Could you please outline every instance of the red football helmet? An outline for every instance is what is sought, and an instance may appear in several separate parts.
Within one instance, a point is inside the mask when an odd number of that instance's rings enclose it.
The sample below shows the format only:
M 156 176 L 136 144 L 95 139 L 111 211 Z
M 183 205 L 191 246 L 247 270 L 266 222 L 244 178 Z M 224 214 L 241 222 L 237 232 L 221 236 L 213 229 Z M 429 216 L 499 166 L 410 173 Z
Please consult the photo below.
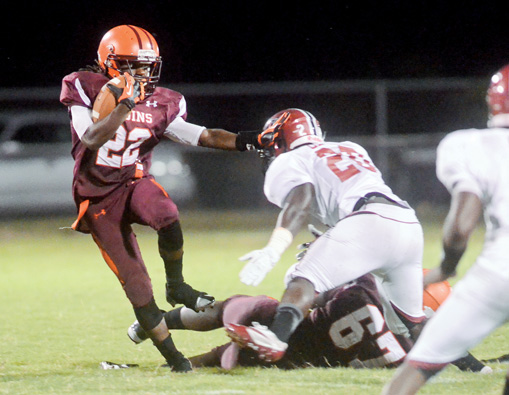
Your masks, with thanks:
M 323 134 L 318 121 L 312 114 L 304 110 L 294 108 L 290 108 L 279 112 L 270 117 L 264 125 L 264 129 L 259 138 L 262 145 L 265 149 L 273 149 L 276 157 L 280 154 L 294 149 L 305 144 L 318 143 L 323 143 Z
M 489 110 L 488 127 L 509 127 L 509 65 L 506 65 L 491 77 L 491 81 L 486 98 Z
M 98 52 L 98 62 L 102 70 L 111 78 L 121 75 L 126 71 L 143 84 L 145 88 L 145 96 L 152 94 L 160 78 L 162 62 L 159 52 L 158 44 L 152 35 L 144 29 L 131 25 L 122 25 L 111 29 L 104 35 L 99 45 Z

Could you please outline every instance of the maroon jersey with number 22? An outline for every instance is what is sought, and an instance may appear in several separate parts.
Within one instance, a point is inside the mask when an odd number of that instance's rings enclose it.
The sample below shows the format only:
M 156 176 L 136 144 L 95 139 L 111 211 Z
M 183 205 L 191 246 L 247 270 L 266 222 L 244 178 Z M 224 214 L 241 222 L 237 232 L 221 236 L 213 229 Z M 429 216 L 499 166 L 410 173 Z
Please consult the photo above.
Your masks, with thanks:
M 185 100 L 181 94 L 166 88 L 157 87 L 153 95 L 137 104 L 127 119 L 117 131 L 115 137 L 102 146 L 98 151 L 88 150 L 81 142 L 79 137 L 71 124 L 73 141 L 72 154 L 75 161 L 73 191 L 78 200 L 105 196 L 120 185 L 134 177 L 137 170 L 147 176 L 150 167 L 152 150 L 164 137 L 164 133 L 168 125 L 178 116 L 187 118 Z M 84 71 L 71 73 L 63 79 L 60 101 L 67 106 L 83 106 L 91 110 L 96 97 L 102 86 L 110 80 L 102 74 Z

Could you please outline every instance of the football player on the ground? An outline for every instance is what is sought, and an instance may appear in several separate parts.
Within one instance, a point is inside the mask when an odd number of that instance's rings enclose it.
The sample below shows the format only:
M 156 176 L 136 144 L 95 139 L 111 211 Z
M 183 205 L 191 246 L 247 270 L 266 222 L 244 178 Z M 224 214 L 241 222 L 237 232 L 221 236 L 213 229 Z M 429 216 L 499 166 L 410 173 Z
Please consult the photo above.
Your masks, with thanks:
M 311 215 L 330 229 L 314 242 L 302 260 L 288 271 L 286 278 L 286 289 L 273 322 L 268 329 L 237 326 L 230 335 L 241 344 L 253 346 L 264 360 L 275 361 L 284 355 L 290 337 L 308 312 L 316 292 L 321 293 L 354 280 L 367 273 L 375 273 L 383 279 L 383 286 L 391 302 L 413 335 L 417 336 L 425 318 L 422 307 L 422 267 L 423 235 L 422 228 L 413 209 L 393 193 L 363 147 L 351 142 L 332 143 L 324 141 L 319 123 L 313 115 L 301 109 L 287 109 L 276 114 L 267 121 L 261 136 L 267 142 L 267 155 L 276 157 L 268 167 L 265 179 L 264 192 L 269 201 L 281 208 L 278 220 L 268 243 L 263 249 L 252 251 L 240 259 L 248 262 L 240 273 L 241 282 L 257 286 L 278 261 L 303 226 L 307 224 Z
M 274 364 L 279 367 L 292 368 L 309 366 L 332 367 L 336 366 L 373 367 L 395 366 L 402 361 L 412 343 L 405 335 L 406 329 L 399 325 L 400 335 L 394 335 L 389 328 L 382 313 L 383 309 L 374 278 L 368 275 L 343 287 L 337 288 L 321 296 L 320 305 L 303 321 L 290 340 L 288 350 L 284 358 Z M 266 296 L 254 296 L 236 295 L 226 300 L 217 302 L 213 308 L 198 313 L 186 308 L 180 308 L 164 314 L 169 329 L 184 329 L 207 331 L 235 324 L 250 325 L 253 321 L 257 325 L 268 325 L 272 320 L 279 304 L 276 299 Z M 268 365 L 269 363 L 261 360 L 248 348 L 241 349 L 235 342 L 230 342 L 207 353 L 191 358 L 194 366 L 220 366 L 226 369 L 230 369 L 237 365 L 245 366 Z M 139 343 L 147 337 L 136 321 L 128 330 L 128 335 L 135 343 Z
M 437 150 L 437 176 L 451 194 L 451 204 L 443 228 L 443 256 L 440 265 L 425 275 L 425 284 L 441 281 L 455 275 L 457 266 L 467 247 L 469 239 L 483 213 L 486 224 L 485 242 L 481 253 L 472 267 L 456 285 L 451 295 L 425 327 L 420 337 L 404 363 L 384 390 L 385 394 L 414 394 L 425 384 L 428 379 L 440 371 L 453 360 L 479 343 L 494 330 L 509 320 L 509 266 L 507 262 L 509 252 L 509 64 L 493 75 L 487 95 L 490 116 L 487 129 L 471 129 L 452 132 L 441 141 Z M 509 379 L 506 379 L 504 394 L 509 394 Z
M 290 339 L 288 350 L 282 359 L 274 363 L 265 362 L 259 359 L 253 351 L 248 348 L 241 348 L 234 342 L 227 343 L 203 354 L 190 358 L 194 366 L 219 366 L 225 369 L 231 369 L 236 366 L 277 366 L 285 369 L 314 366 L 319 367 L 335 367 L 340 366 L 362 368 L 394 367 L 399 365 L 413 343 L 409 338 L 407 330 L 392 310 L 389 304 L 381 294 L 373 276 L 367 275 L 345 286 L 336 288 L 323 294 L 316 300 L 319 304 L 299 326 Z M 254 296 L 236 295 L 226 300 L 217 302 L 213 308 L 198 313 L 186 308 L 175 309 L 164 314 L 168 329 L 184 329 L 198 331 L 208 331 L 236 324 L 251 325 L 253 321 L 260 325 L 268 325 L 272 320 L 279 302 L 267 296 Z M 148 337 L 137 321 L 128 330 L 129 336 L 137 345 Z M 467 361 L 457 362 L 460 369 L 468 371 L 481 371 L 485 366 L 472 357 Z
M 63 80 L 60 101 L 67 106 L 71 120 L 72 154 L 75 161 L 73 188 L 73 196 L 78 209 L 78 217 L 72 228 L 82 232 L 90 233 L 111 270 L 115 273 L 134 309 L 136 317 L 167 362 L 176 371 L 189 371 L 191 366 L 188 360 L 177 350 L 169 333 L 162 315 L 154 300 L 151 282 L 130 224 L 136 223 L 148 226 L 157 231 L 159 252 L 163 260 L 166 274 L 166 298 L 171 305 L 182 304 L 194 310 L 201 310 L 214 304 L 214 298 L 206 293 L 195 290 L 184 281 L 182 270 L 183 238 L 177 207 L 168 194 L 149 173 L 152 149 L 165 137 L 184 144 L 230 150 L 245 150 L 251 145 L 257 146 L 256 134 L 247 132 L 235 134 L 221 129 L 210 129 L 186 122 L 187 113 L 186 102 L 180 93 L 158 86 L 162 63 L 157 42 L 149 32 L 136 26 L 122 25 L 108 31 L 99 43 L 97 64 L 66 76 Z M 92 117 L 92 108 L 101 88 L 109 82 L 109 89 L 117 94 L 118 103 L 108 115 L 94 123 Z M 118 88 L 120 79 L 125 88 Z

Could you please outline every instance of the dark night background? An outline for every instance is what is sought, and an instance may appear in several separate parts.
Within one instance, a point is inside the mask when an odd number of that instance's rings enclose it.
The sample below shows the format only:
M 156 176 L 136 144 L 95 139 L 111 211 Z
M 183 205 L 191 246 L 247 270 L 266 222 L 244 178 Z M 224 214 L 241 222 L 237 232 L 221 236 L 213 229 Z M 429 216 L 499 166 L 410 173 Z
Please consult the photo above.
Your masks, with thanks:
M 206 82 L 280 81 L 420 78 L 425 77 L 486 77 L 509 60 L 507 49 L 509 31 L 506 12 L 493 2 L 467 1 L 462 3 L 441 1 L 281 1 L 194 2 L 190 1 L 99 2 L 95 1 L 55 1 L 48 5 L 21 4 L 21 9 L 14 13 L 3 13 L 2 28 L 5 32 L 1 51 L 3 68 L 0 87 L 45 86 L 59 86 L 63 76 L 93 61 L 101 37 L 109 29 L 120 24 L 133 24 L 146 28 L 156 36 L 163 56 L 163 84 Z
M 344 135 L 365 138 L 366 146 L 388 171 L 384 173 L 392 186 L 413 202 L 432 198 L 445 203 L 449 198 L 434 176 L 434 159 L 429 154 L 437 142 L 435 135 L 465 127 L 484 127 L 486 123 L 485 94 L 490 75 L 509 61 L 508 45 L 509 29 L 505 8 L 488 1 L 365 1 L 173 1 L 87 1 L 63 1 L 11 3 L 14 12 L 3 11 L 0 80 L 1 111 L 13 110 L 19 115 L 30 109 L 50 108 L 67 116 L 57 97 L 63 76 L 94 62 L 101 37 L 111 28 L 121 24 L 137 25 L 153 33 L 159 44 L 163 61 L 161 85 L 180 90 L 187 98 L 190 122 L 234 131 L 259 129 L 269 116 L 282 108 L 299 107 L 311 111 L 320 121 L 329 139 L 342 139 Z M 200 151 L 190 150 L 186 158 L 200 178 L 200 206 L 231 206 L 232 196 L 236 196 L 236 205 L 254 205 L 263 203 L 261 165 L 255 155 L 251 165 L 218 155 L 203 160 Z M 387 106 L 381 123 L 376 107 L 375 86 L 398 86 L 386 92 Z M 384 120 L 390 148 L 380 148 L 374 137 Z M 311 91 L 302 82 L 321 82 L 320 87 L 334 87 L 329 92 Z M 361 85 L 368 88 L 338 91 L 338 85 Z M 217 174 L 224 174 L 225 166 L 232 170 L 232 177 L 218 179 Z M 269 93 L 257 93 L 255 88 L 262 85 L 274 89 Z M 412 147 L 406 137 L 412 134 L 417 138 Z M 231 82 L 253 82 L 242 86 L 225 84 Z M 219 84 L 204 88 L 193 83 Z M 287 82 L 283 84 L 256 84 L 262 82 Z M 458 79 L 469 87 L 454 85 Z M 281 86 L 294 92 L 281 92 Z M 50 87 L 40 91 L 31 87 Z

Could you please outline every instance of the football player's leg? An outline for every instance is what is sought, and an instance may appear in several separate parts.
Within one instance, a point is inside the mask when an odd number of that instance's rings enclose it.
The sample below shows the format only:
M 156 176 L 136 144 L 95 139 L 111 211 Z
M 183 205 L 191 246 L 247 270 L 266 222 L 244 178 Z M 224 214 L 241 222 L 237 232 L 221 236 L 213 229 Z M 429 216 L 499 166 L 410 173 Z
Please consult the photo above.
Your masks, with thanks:
M 219 301 L 212 307 L 200 312 L 195 312 L 194 310 L 184 307 L 180 307 L 163 313 L 163 315 L 166 325 L 169 330 L 181 330 L 208 331 L 220 328 L 222 325 L 221 315 L 223 302 Z M 138 344 L 146 340 L 149 336 L 141 326 L 137 319 L 128 329 L 128 336 L 134 343 Z
M 301 278 L 297 278 L 290 281 L 283 295 L 281 303 L 277 307 L 274 314 L 274 318 L 269 328 L 264 325 L 260 325 L 258 320 L 252 322 L 252 326 L 247 326 L 239 324 L 239 320 L 225 320 L 226 333 L 237 343 L 242 347 L 249 347 L 256 351 L 260 358 L 268 362 L 275 362 L 283 357 L 288 346 L 288 341 L 298 326 L 308 313 L 312 306 L 315 294 L 313 285 L 308 280 Z
M 151 281 L 141 255 L 134 233 L 129 225 L 122 221 L 121 214 L 123 207 L 119 204 L 105 209 L 92 206 L 87 212 L 87 222 L 93 237 L 110 269 L 115 273 L 135 311 L 136 316 L 142 327 L 149 336 L 173 370 L 185 372 L 191 370 L 191 366 L 188 360 L 176 349 L 161 312 L 154 302 Z
M 159 251 L 164 262 L 166 274 L 166 297 L 168 302 L 173 305 L 180 303 L 197 312 L 213 306 L 215 301 L 214 297 L 204 292 L 198 291 L 194 289 L 188 284 L 184 282 L 182 271 L 183 267 L 182 263 L 183 251 L 183 237 L 179 221 L 176 221 L 158 231 L 158 239 Z
M 449 297 L 440 307 L 432 318 L 427 322 L 419 339 L 408 355 L 408 359 L 414 363 L 431 364 L 448 364 L 461 358 L 495 329 L 507 321 L 507 306 L 509 302 L 509 297 L 504 290 L 507 286 L 506 281 L 498 275 L 475 265 L 454 288 L 452 293 Z
M 188 284 L 184 282 L 183 271 L 183 236 L 176 205 L 160 185 L 150 178 L 138 181 L 130 201 L 130 208 L 134 222 L 150 226 L 157 231 L 159 252 L 164 263 L 166 276 L 166 293 L 167 301 L 173 305 L 180 303 L 196 311 L 201 311 L 213 305 L 215 301 L 213 297 L 205 292 L 201 292 L 194 289 Z
M 170 334 L 162 313 L 157 306 L 153 298 L 147 305 L 135 308 L 134 311 L 140 326 L 152 341 L 173 371 L 180 372 L 187 372 L 192 370 L 191 362 L 180 353 L 177 349 Z
M 306 316 L 312 307 L 315 295 L 315 290 L 313 284 L 306 279 L 298 277 L 292 280 L 287 286 L 281 299 L 281 302 L 277 308 L 273 323 L 270 326 L 270 330 L 282 341 L 286 343 L 299 325 Z
M 509 369 L 506 374 L 505 383 L 504 388 L 503 395 L 509 395 Z
M 429 378 L 438 371 L 424 371 L 406 362 L 404 362 L 397 370 L 390 382 L 383 388 L 382 395 L 407 395 L 416 394 L 420 388 L 424 385 Z
M 426 320 L 422 307 L 423 293 L 422 278 L 423 274 L 422 269 L 423 239 L 422 229 L 419 224 L 405 224 L 394 221 L 386 220 L 387 224 L 386 229 L 387 234 L 393 238 L 394 242 L 384 256 L 384 266 L 375 272 L 382 281 L 382 285 L 391 303 L 399 317 L 410 331 L 412 338 L 416 340 Z

